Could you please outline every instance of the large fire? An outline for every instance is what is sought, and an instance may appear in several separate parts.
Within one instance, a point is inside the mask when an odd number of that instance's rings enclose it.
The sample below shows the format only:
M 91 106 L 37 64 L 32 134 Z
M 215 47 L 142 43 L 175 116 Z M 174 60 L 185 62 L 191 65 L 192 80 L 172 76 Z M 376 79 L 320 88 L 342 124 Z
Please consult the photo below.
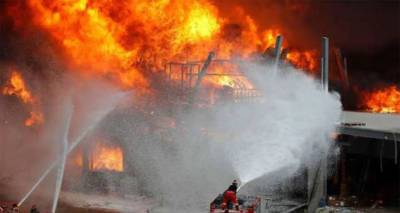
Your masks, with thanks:
M 400 90 L 398 87 L 394 86 L 390 86 L 373 92 L 367 93 L 364 94 L 364 105 L 368 108 L 366 109 L 373 112 L 386 113 L 400 113 Z
M 268 49 L 274 47 L 276 35 L 283 34 L 284 26 L 276 26 L 269 28 L 261 28 L 255 20 L 243 9 L 239 7 L 233 10 L 235 20 L 221 15 L 217 7 L 209 0 L 122 0 L 118 1 L 102 0 L 60 0 L 56 1 L 40 0 L 28 0 L 22 8 L 11 7 L 9 13 L 17 22 L 21 20 L 21 11 L 30 10 L 23 14 L 30 14 L 33 25 L 47 33 L 53 42 L 57 45 L 58 55 L 69 68 L 78 72 L 101 76 L 116 83 L 123 88 L 135 88 L 137 92 L 150 91 L 151 80 L 149 76 L 156 74 L 162 76 L 166 74 L 162 71 L 166 62 L 175 61 L 185 62 L 203 60 L 210 51 L 214 51 L 219 59 L 230 59 L 237 57 L 244 59 L 249 59 L 255 54 L 259 55 Z M 211 70 L 215 75 L 204 80 L 215 89 L 224 87 L 254 89 L 253 84 L 235 69 L 220 67 L 215 67 Z M 317 67 L 317 52 L 313 50 L 300 51 L 292 48 L 285 39 L 283 48 L 289 51 L 285 59 L 299 68 L 311 71 L 315 71 Z M 4 90 L 3 94 L 18 94 L 24 103 L 34 105 L 32 94 L 26 91 L 26 86 L 17 80 L 13 80 L 19 93 L 15 93 L 11 89 Z M 36 110 L 31 112 L 25 124 L 29 126 L 43 122 L 43 114 Z M 17 23 L 15 27 L 24 27 Z
M 36 0 L 29 0 L 28 4 L 33 14 L 34 23 L 47 31 L 64 50 L 66 61 L 73 69 L 88 72 L 99 73 L 117 81 L 124 87 L 133 87 L 141 89 L 148 88 L 149 83 L 144 73 L 161 71 L 163 66 L 167 61 L 178 60 L 184 61 L 204 59 L 209 51 L 214 50 L 219 58 L 230 59 L 233 55 L 247 57 L 256 52 L 261 52 L 266 49 L 274 46 L 276 36 L 281 33 L 277 28 L 261 30 L 253 19 L 242 10 L 237 13 L 242 23 L 239 27 L 226 18 L 221 17 L 216 7 L 207 0 L 157 0 L 153 1 L 141 0 L 124 0 L 118 1 L 100 0 L 96 1 L 84 0 L 60 0 L 56 1 Z M 309 69 L 315 69 L 314 53 L 308 52 L 295 52 L 288 55 L 289 61 L 302 68 Z M 236 81 L 226 76 L 217 81 L 225 83 Z
M 91 153 L 90 170 L 95 171 L 104 171 L 104 170 L 120 172 L 124 171 L 123 156 L 123 152 L 120 146 L 113 146 L 106 143 L 100 142 L 102 141 L 97 141 Z
M 30 127 L 36 124 L 40 124 L 44 122 L 43 114 L 35 109 L 36 107 L 37 109 L 37 100 L 28 89 L 26 85 L 24 80 L 21 75 L 17 70 L 13 69 L 11 72 L 10 78 L 7 83 L 4 87 L 2 91 L 4 95 L 15 96 L 30 108 L 32 108 L 35 110 L 30 112 L 30 117 L 27 118 L 24 123 L 26 127 L 27 126 Z

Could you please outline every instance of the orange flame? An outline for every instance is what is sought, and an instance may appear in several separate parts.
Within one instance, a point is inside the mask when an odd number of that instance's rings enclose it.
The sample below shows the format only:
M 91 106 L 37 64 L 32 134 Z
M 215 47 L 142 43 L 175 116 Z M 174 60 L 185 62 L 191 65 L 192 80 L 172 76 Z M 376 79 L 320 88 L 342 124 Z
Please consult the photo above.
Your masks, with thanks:
M 117 77 L 124 86 L 132 86 L 143 87 L 147 86 L 146 80 L 135 65 L 144 61 L 153 60 L 151 65 L 160 66 L 161 61 L 176 55 L 189 45 L 212 38 L 219 31 L 220 25 L 212 6 L 205 2 L 196 0 L 186 1 L 170 1 L 166 0 L 148 1 L 127 0 L 119 2 L 111 1 L 66 0 L 56 1 L 30 0 L 29 5 L 34 11 L 35 22 L 45 29 L 49 30 L 52 36 L 63 46 L 72 66 L 80 69 Z
M 263 49 L 265 49 L 270 48 L 275 46 L 276 38 L 277 36 L 281 34 L 278 29 L 269 29 L 263 32 Z
M 23 103 L 27 103 L 31 104 L 35 101 L 34 100 L 31 93 L 26 87 L 25 83 L 22 77 L 17 71 L 14 70 L 11 72 L 11 76 L 8 83 L 3 89 L 3 94 L 6 95 L 14 95 L 18 97 Z
M 398 87 L 394 86 L 390 86 L 370 93 L 364 93 L 364 99 L 365 103 L 364 103 L 368 110 L 372 112 L 385 113 L 400 113 L 400 90 Z
M 287 60 L 293 64 L 296 68 L 298 68 L 310 71 L 315 72 L 317 67 L 317 61 L 316 63 L 317 54 L 315 50 L 300 52 L 302 51 L 293 50 L 289 52 L 288 52 L 286 56 Z
M 101 75 L 118 82 L 123 87 L 133 87 L 147 90 L 149 83 L 146 77 L 148 72 L 157 72 L 162 69 L 165 63 L 169 61 L 182 61 L 201 60 L 212 50 L 216 51 L 219 58 L 229 59 L 234 55 L 246 58 L 257 52 L 262 52 L 275 44 L 275 37 L 282 32 L 279 28 L 265 29 L 259 29 L 255 21 L 241 9 L 237 14 L 240 26 L 236 25 L 229 20 L 220 16 L 216 7 L 208 0 L 122 0 L 118 1 L 100 0 L 96 1 L 88 0 L 60 0 L 56 1 L 38 0 L 29 0 L 28 5 L 33 15 L 34 23 L 48 32 L 63 49 L 66 61 L 73 69 Z M 315 69 L 315 63 L 311 59 L 314 55 L 306 52 L 298 56 L 290 55 L 289 60 L 303 68 Z M 228 77 L 223 77 L 220 81 L 226 84 Z
M 240 88 L 243 89 L 254 89 L 254 87 L 250 81 L 243 75 L 239 72 L 239 68 L 236 65 L 232 64 L 216 64 L 210 67 L 208 73 L 211 74 L 204 79 L 205 83 L 206 84 L 210 85 L 213 87 L 219 88 L 223 88 L 225 86 L 238 89 Z
M 30 127 L 34 125 L 35 124 L 42 124 L 44 121 L 43 114 L 40 112 L 30 112 L 30 117 L 25 120 L 25 126 Z
M 3 94 L 6 95 L 10 95 L 8 96 L 14 95 L 25 104 L 30 105 L 32 108 L 36 108 L 37 102 L 30 91 L 27 88 L 25 82 L 22 77 L 20 73 L 15 70 L 12 70 L 10 78 L 7 85 L 3 88 Z M 24 123 L 26 127 L 31 127 L 35 125 L 36 124 L 38 125 L 43 123 L 44 121 L 43 115 L 42 113 L 35 110 L 30 112 L 30 117 L 26 119 Z
M 91 157 L 91 161 L 90 170 L 96 171 L 105 170 L 120 172 L 124 171 L 123 162 L 123 152 L 121 148 L 116 146 L 112 146 L 107 144 L 100 141 L 97 141 L 93 151 L 92 150 Z

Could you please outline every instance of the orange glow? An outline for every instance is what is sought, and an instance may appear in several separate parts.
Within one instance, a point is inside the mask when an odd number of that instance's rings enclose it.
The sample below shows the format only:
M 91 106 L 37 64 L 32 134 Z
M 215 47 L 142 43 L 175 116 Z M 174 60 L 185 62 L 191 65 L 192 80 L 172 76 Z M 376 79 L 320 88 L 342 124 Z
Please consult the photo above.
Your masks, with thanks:
M 288 52 L 286 56 L 287 60 L 293 64 L 296 68 L 305 69 L 303 70 L 313 71 L 315 72 L 317 67 L 317 63 L 316 61 L 317 55 L 316 51 L 306 51 L 302 52 L 300 51 L 295 50 Z
M 17 71 L 14 70 L 11 72 L 11 76 L 9 80 L 7 85 L 3 88 L 3 94 L 6 95 L 14 95 L 18 97 L 23 103 L 27 103 L 31 104 L 35 101 L 34 100 L 31 93 L 26 87 L 25 83 L 22 77 Z
M 121 148 L 116 146 L 112 146 L 107 144 L 100 141 L 96 141 L 96 146 L 95 144 L 94 149 L 91 153 L 91 159 L 90 170 L 96 171 L 107 170 L 112 171 L 121 172 L 124 170 L 123 163 L 123 152 Z
M 364 97 L 365 103 L 364 103 L 368 110 L 372 112 L 385 113 L 400 113 L 400 89 L 395 86 L 391 86 L 369 93 L 364 93 Z
M 43 114 L 40 112 L 30 112 L 30 116 L 29 118 L 25 120 L 25 126 L 31 127 L 32 126 L 35 124 L 42 124 L 44 121 Z
M 215 64 L 210 67 L 208 73 L 213 75 L 211 75 L 207 76 L 204 80 L 206 84 L 216 88 L 221 88 L 225 86 L 226 86 L 237 89 L 241 88 L 242 89 L 254 89 L 254 87 L 250 81 L 241 73 L 236 65 L 232 64 Z
M 12 69 L 10 78 L 7 83 L 3 89 L 3 94 L 6 95 L 10 95 L 8 96 L 14 95 L 23 103 L 27 105 L 28 107 L 33 109 L 34 110 L 30 112 L 30 117 L 27 118 L 24 123 L 25 126 L 30 127 L 41 124 L 44 122 L 44 118 L 42 113 L 38 111 L 37 110 L 37 102 L 35 98 L 26 86 L 24 79 L 23 79 L 21 74 L 17 71 Z
M 178 32 L 178 38 L 182 41 L 196 42 L 212 38 L 220 29 L 220 25 L 217 18 L 215 16 L 209 9 L 202 7 L 199 3 L 195 3 L 193 9 L 191 9 L 188 15 L 188 19 L 184 25 L 182 30 Z
M 150 85 L 147 77 L 149 72 L 153 73 L 162 70 L 166 62 L 173 61 L 188 61 L 203 60 L 210 51 L 216 51 L 218 58 L 229 59 L 233 56 L 247 58 L 256 53 L 260 53 L 275 45 L 275 37 L 283 32 L 278 28 L 260 29 L 255 20 L 242 9 L 238 9 L 236 16 L 240 23 L 238 28 L 232 21 L 220 16 L 217 8 L 208 0 L 122 0 L 118 1 L 102 0 L 59 0 L 55 1 L 41 0 L 29 0 L 28 5 L 33 15 L 33 20 L 35 24 L 48 32 L 63 50 L 63 57 L 72 70 L 103 76 L 114 81 L 124 88 L 133 88 L 148 91 Z M 300 67 L 306 69 L 315 69 L 314 53 L 306 52 L 297 56 L 293 53 L 288 56 L 289 60 Z M 232 81 L 223 76 L 219 81 L 224 85 Z
M 132 0 L 118 1 L 102 0 L 98 1 L 80 0 L 62 0 L 58 1 L 30 0 L 29 5 L 33 11 L 36 23 L 50 32 L 53 37 L 64 47 L 68 63 L 75 68 L 108 76 L 115 76 L 124 87 L 131 87 L 144 88 L 148 86 L 145 78 L 139 70 L 137 63 L 151 63 L 152 66 L 161 67 L 163 61 L 168 60 L 182 52 L 184 48 L 212 38 L 221 29 L 215 10 L 209 3 L 199 0 L 185 0 L 171 1 L 167 0 L 145 1 Z
M 270 29 L 263 32 L 263 39 L 262 37 L 263 42 L 262 42 L 264 46 L 263 49 L 272 48 L 270 47 L 274 48 L 275 47 L 276 37 L 280 34 L 278 29 Z
M 74 155 L 73 160 L 73 164 L 79 167 L 83 167 L 83 152 L 80 150 Z

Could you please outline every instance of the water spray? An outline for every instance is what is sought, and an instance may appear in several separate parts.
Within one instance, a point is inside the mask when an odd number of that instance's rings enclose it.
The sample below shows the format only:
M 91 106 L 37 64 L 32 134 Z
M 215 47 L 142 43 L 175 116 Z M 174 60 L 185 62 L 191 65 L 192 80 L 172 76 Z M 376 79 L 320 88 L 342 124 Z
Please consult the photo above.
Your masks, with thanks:
M 114 109 L 117 101 L 114 101 L 114 102 L 113 106 L 108 109 L 101 115 L 95 117 L 94 122 L 92 122 L 92 125 L 88 126 L 74 141 L 69 147 L 67 152 L 66 155 L 67 155 L 73 151 L 83 140 L 87 135 L 88 133 L 92 131 L 103 118 L 110 112 Z M 18 206 L 21 206 L 26 200 L 36 189 L 43 181 L 47 176 L 62 160 L 62 158 L 58 158 L 47 168 L 35 183 L 25 196 L 19 201 Z M 123 97 L 126 93 L 121 94 L 123 95 L 118 96 L 118 100 Z
M 68 111 L 67 121 L 66 122 L 66 126 L 63 137 L 63 151 L 60 166 L 59 164 L 59 169 L 57 177 L 55 193 L 54 194 L 52 209 L 51 213 L 55 213 L 57 206 L 62 186 L 63 177 L 64 175 L 65 165 L 68 153 L 68 138 L 70 126 L 70 124 L 73 112 L 73 109 L 72 104 Z

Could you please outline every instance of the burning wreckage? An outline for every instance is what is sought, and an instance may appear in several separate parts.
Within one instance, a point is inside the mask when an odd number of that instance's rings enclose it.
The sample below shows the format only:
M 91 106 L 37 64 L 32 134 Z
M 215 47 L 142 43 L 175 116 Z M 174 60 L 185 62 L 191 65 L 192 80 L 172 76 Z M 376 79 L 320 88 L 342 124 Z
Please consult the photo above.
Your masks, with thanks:
M 260 75 L 255 76 L 249 71 L 248 64 L 266 64 L 265 72 L 275 75 L 292 66 L 316 78 L 321 74 L 322 94 L 329 92 L 329 82 L 338 90 L 356 94 L 359 102 L 351 109 L 379 113 L 400 113 L 400 88 L 393 84 L 374 90 L 364 90 L 350 87 L 346 57 L 342 56 L 340 49 L 331 45 L 325 36 L 322 40 L 322 50 L 298 48 L 282 36 L 291 32 L 286 29 L 277 27 L 264 29 L 245 11 L 239 7 L 235 9 L 235 16 L 223 17 L 211 2 L 200 0 L 178 1 L 56 1 L 30 0 L 25 1 L 6 1 L 1 5 L 2 45 L 11 51 L 1 58 L 0 74 L 2 123 L 0 133 L 5 137 L 0 143 L 5 151 L 0 160 L 0 165 L 6 173 L 0 175 L 0 204 L 10 200 L 24 211 L 34 204 L 54 212 L 71 212 L 90 204 L 99 212 L 108 209 L 129 212 L 142 212 L 164 203 L 174 203 L 171 198 L 184 191 L 190 191 L 190 187 L 175 191 L 168 185 L 177 184 L 182 176 L 186 176 L 182 183 L 189 185 L 194 181 L 209 183 L 207 190 L 201 197 L 210 201 L 227 181 L 238 176 L 241 171 L 228 163 L 242 164 L 231 157 L 214 158 L 230 152 L 213 154 L 214 150 L 225 149 L 220 146 L 209 145 L 211 151 L 188 141 L 236 141 L 238 129 L 226 131 L 224 116 L 223 129 L 219 120 L 213 116 L 222 109 L 231 110 L 234 117 L 238 111 L 231 108 L 250 105 L 261 106 L 270 101 L 268 93 L 259 82 Z M 279 211 L 295 211 L 306 208 L 312 211 L 329 195 L 328 203 L 333 206 L 342 205 L 338 200 L 345 200 L 352 193 L 366 192 L 365 185 L 370 183 L 367 177 L 373 157 L 368 158 L 369 165 L 365 165 L 363 187 L 352 191 L 348 187 L 346 160 L 361 154 L 355 146 L 363 146 L 362 141 L 369 141 L 370 147 L 379 146 L 382 140 L 393 140 L 394 154 L 387 154 L 382 145 L 380 155 L 382 169 L 384 159 L 397 158 L 397 140 L 400 136 L 391 126 L 386 129 L 367 128 L 373 122 L 344 111 L 342 121 L 333 140 L 338 142 L 344 154 L 340 156 L 339 171 L 327 179 L 327 153 L 312 164 L 302 163 L 299 174 L 284 174 L 286 182 L 292 182 L 284 193 L 294 195 L 296 202 L 272 196 L 256 184 L 257 190 L 243 189 L 252 193 L 239 203 L 250 203 L 247 212 L 264 211 L 265 207 Z M 206 169 L 196 163 L 190 164 L 191 158 L 212 162 Z M 262 174 L 246 179 L 246 174 L 239 177 L 245 181 L 264 179 L 265 172 L 258 167 Z M 210 212 L 217 212 L 220 204 L 216 205 L 217 197 L 211 205 Z M 195 154 L 194 150 L 213 159 L 207 161 Z M 246 168 L 243 173 L 250 174 L 255 171 Z M 182 200 L 193 194 L 182 193 Z M 386 201 L 399 196 L 397 191 Z M 283 167 L 272 172 L 279 173 L 287 167 Z M 95 197 L 95 194 L 105 195 L 113 197 Z M 207 180 L 198 180 L 199 173 Z M 181 145 L 181 139 L 191 145 Z M 76 198 L 87 199 L 83 203 Z M 224 162 L 214 166 L 215 161 Z M 394 114 L 389 119 L 398 119 Z M 205 175 L 204 170 L 213 175 Z M 174 169 L 176 176 L 170 174 Z M 223 108 L 227 103 L 231 107 Z M 253 188 L 251 181 L 248 188 Z

